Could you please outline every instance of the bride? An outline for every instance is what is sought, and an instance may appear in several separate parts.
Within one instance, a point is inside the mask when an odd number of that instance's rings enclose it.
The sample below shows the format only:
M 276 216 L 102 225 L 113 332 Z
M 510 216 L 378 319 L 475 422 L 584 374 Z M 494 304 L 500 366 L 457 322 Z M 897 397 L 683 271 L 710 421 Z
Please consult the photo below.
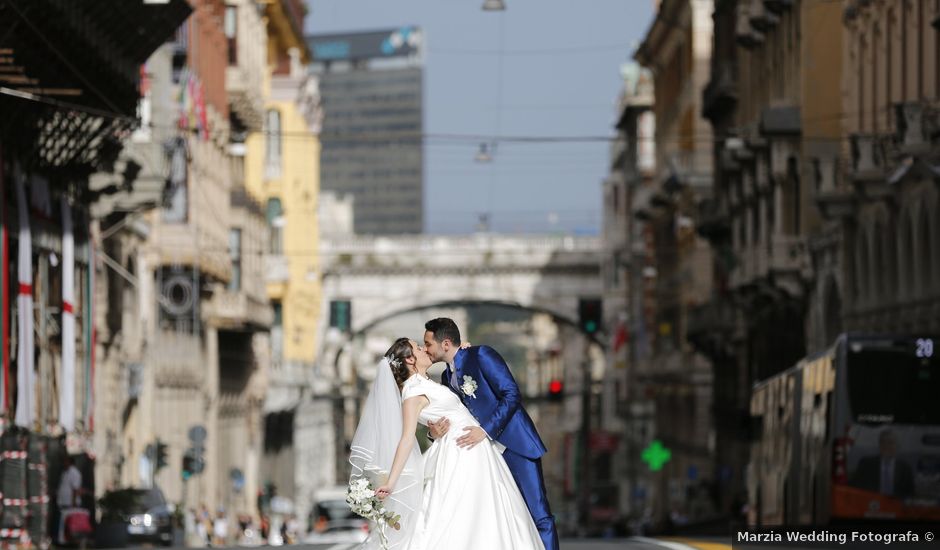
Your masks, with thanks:
M 380 364 L 351 447 L 352 479 L 367 477 L 378 480 L 376 495 L 384 501 L 386 508 L 401 516 L 400 529 L 387 531 L 388 548 L 415 550 L 446 548 L 455 550 L 494 549 L 536 550 L 544 547 L 524 500 L 495 442 L 486 439 L 471 448 L 459 448 L 455 442 L 465 427 L 480 425 L 451 389 L 427 378 L 427 372 L 433 362 L 422 347 L 408 338 L 400 338 L 389 348 Z M 443 417 L 450 419 L 452 429 L 432 444 L 424 457 L 420 454 L 414 433 L 418 423 L 426 425 Z M 368 549 L 380 547 L 380 538 L 373 533 L 360 548 Z

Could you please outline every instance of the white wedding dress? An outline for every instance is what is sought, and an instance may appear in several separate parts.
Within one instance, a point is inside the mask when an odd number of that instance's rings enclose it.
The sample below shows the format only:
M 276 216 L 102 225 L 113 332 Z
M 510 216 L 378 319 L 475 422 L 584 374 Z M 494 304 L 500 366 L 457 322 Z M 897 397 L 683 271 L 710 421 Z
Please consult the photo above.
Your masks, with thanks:
M 468 426 L 479 426 L 478 422 L 450 389 L 425 377 L 415 374 L 402 387 L 402 400 L 421 395 L 426 396 L 430 403 L 421 413 L 419 421 L 423 426 L 444 416 L 450 420 L 450 428 L 445 436 L 435 441 L 425 455 L 425 479 L 423 501 L 408 548 L 412 550 L 540 550 L 544 547 L 526 504 L 496 444 L 487 438 L 469 450 L 458 447 L 456 441 Z

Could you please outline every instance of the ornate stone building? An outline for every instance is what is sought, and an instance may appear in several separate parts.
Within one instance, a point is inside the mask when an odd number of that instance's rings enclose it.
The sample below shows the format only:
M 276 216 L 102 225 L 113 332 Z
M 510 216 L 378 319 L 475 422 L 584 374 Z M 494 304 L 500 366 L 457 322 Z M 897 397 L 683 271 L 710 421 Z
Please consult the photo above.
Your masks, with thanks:
M 261 412 L 270 361 L 270 327 L 274 318 L 265 291 L 262 255 L 268 232 L 261 207 L 245 193 L 243 132 L 261 126 L 264 58 L 249 53 L 266 45 L 256 2 L 226 3 L 215 0 L 193 1 L 193 14 L 178 30 L 175 37 L 148 60 L 139 111 L 148 123 L 131 137 L 121 160 L 125 166 L 138 165 L 140 183 L 133 192 L 112 194 L 111 203 L 130 212 L 126 222 L 101 229 L 109 259 L 107 284 L 99 288 L 100 318 L 110 338 L 102 360 L 100 383 L 107 391 L 101 398 L 104 458 L 99 465 L 103 486 L 160 486 L 169 501 L 194 508 L 200 504 L 234 513 L 254 511 L 263 439 Z M 184 463 L 191 475 L 183 475 Z
M 841 330 L 914 333 L 940 330 L 940 194 L 937 187 L 940 175 L 940 5 L 931 0 L 874 1 L 862 2 L 851 0 L 844 7 L 842 94 L 846 102 L 842 125 L 843 141 L 838 156 L 820 157 L 816 201 L 833 236 L 818 238 L 813 260 L 820 267 L 815 282 L 815 297 L 809 317 L 812 348 L 820 348 Z
M 723 506 L 728 507 L 742 492 L 746 457 L 748 407 L 751 383 L 790 367 L 807 352 L 805 321 L 811 297 L 812 266 L 809 235 L 821 230 L 820 218 L 812 200 L 819 158 L 831 158 L 839 153 L 842 105 L 838 87 L 841 68 L 839 7 L 833 2 L 764 2 L 760 0 L 716 1 L 714 47 L 709 85 L 705 90 L 703 112 L 714 128 L 715 195 L 701 210 L 696 229 L 713 245 L 715 283 L 710 301 L 695 311 L 688 333 L 689 340 L 711 357 L 715 368 L 715 421 Z M 831 29 L 825 33 L 813 32 L 820 28 Z
M 707 301 L 712 284 L 711 251 L 706 240 L 695 233 L 695 220 L 699 204 L 712 196 L 711 129 L 701 121 L 702 93 L 708 80 L 712 45 L 712 0 L 664 0 L 634 58 L 653 72 L 655 84 L 653 111 L 655 115 L 655 175 L 647 196 L 633 205 L 633 216 L 643 222 L 635 242 L 641 242 L 649 261 L 641 270 L 644 289 L 642 317 L 634 320 L 644 337 L 634 339 L 636 371 L 648 373 L 635 381 L 638 393 L 654 401 L 652 433 L 640 434 L 649 442 L 656 440 L 671 450 L 672 458 L 660 472 L 652 475 L 650 485 L 638 487 L 658 520 L 663 521 L 672 511 L 696 521 L 710 516 L 709 485 L 714 478 L 713 460 L 714 442 L 711 426 L 712 365 L 685 337 L 693 308 Z

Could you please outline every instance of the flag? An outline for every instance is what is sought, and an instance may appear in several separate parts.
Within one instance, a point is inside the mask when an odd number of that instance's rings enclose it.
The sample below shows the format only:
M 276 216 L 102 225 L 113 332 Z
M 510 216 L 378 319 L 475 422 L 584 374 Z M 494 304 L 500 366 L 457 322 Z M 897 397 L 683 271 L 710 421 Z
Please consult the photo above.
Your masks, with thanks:
M 617 353 L 628 340 L 628 333 L 625 321 L 619 321 L 612 340 L 612 348 L 614 353 Z
M 76 353 L 75 330 L 74 297 L 74 241 L 71 211 L 67 198 L 61 197 L 63 234 L 62 247 L 62 350 L 61 373 L 59 388 L 59 422 L 66 432 L 74 432 L 75 424 L 75 357 Z
M 19 173 L 15 180 L 15 188 L 17 201 L 19 222 L 18 279 L 18 295 L 17 299 L 18 319 L 17 370 L 17 402 L 15 418 L 15 425 L 32 429 L 35 416 L 35 403 L 34 394 L 36 379 L 34 368 L 33 315 L 32 276 L 32 250 L 29 214 L 24 187 L 23 175 Z
M 0 288 L 0 309 L 0 352 L 2 364 L 2 392 L 0 392 L 0 415 L 6 415 L 10 408 L 9 391 L 9 342 L 8 338 L 9 322 L 9 295 L 8 291 L 9 285 L 8 279 L 9 273 L 8 238 L 5 193 L 5 185 L 2 156 L 0 156 L 0 248 Z

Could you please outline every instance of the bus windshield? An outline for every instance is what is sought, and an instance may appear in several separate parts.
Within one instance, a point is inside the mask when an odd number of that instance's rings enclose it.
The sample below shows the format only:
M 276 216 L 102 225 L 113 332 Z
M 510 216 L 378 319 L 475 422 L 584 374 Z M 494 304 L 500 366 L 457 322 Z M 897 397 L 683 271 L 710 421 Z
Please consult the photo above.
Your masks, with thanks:
M 849 344 L 847 352 L 847 380 L 850 406 L 854 422 L 869 424 L 927 424 L 940 425 L 940 407 L 936 406 L 937 397 L 940 393 L 940 350 L 933 352 L 933 339 L 885 339 L 854 341 Z

